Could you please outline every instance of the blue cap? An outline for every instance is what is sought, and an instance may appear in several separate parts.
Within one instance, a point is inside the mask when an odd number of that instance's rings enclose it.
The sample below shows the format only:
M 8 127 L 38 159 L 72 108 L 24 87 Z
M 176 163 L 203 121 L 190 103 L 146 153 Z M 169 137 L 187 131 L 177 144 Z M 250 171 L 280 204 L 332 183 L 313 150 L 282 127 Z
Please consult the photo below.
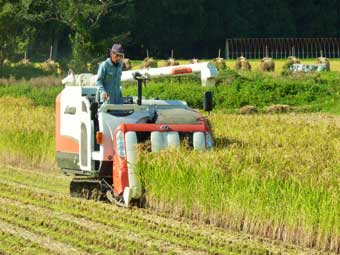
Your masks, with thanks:
M 112 48 L 111 49 L 111 53 L 115 54 L 124 55 L 124 50 L 121 44 L 113 44 Z

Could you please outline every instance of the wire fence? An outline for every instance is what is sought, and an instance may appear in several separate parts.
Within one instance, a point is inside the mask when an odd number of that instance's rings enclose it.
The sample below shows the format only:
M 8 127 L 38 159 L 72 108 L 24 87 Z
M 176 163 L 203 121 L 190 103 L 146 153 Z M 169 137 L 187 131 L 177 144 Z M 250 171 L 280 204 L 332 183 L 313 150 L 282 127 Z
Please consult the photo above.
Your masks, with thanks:
M 327 38 L 227 38 L 225 42 L 225 59 L 235 59 L 241 56 L 243 56 L 249 59 L 260 59 L 264 57 L 270 57 L 276 59 L 284 59 L 290 56 L 294 56 L 302 59 L 311 58 L 316 58 L 321 56 L 329 58 L 340 58 L 340 38 L 332 37 Z M 44 61 L 48 59 L 63 59 L 71 56 L 71 48 L 56 49 L 51 46 L 47 46 L 43 47 L 30 46 L 26 49 L 25 53 L 15 56 L 15 59 L 27 58 L 34 61 Z
M 251 59 L 260 59 L 264 57 L 269 57 L 277 59 L 287 58 L 289 56 L 293 56 L 304 59 L 307 58 L 316 58 L 321 56 L 329 58 L 340 58 L 340 38 L 230 38 L 226 39 L 225 48 L 225 59 L 235 59 L 241 56 Z

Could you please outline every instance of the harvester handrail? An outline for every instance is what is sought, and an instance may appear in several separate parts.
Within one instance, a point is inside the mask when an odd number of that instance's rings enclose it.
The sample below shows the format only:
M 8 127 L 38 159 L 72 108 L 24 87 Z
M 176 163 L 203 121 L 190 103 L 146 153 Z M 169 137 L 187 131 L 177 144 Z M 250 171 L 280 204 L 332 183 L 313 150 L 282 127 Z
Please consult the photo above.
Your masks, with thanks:
M 98 111 L 99 112 L 106 112 L 110 110 L 117 110 L 134 111 L 143 111 L 148 110 L 148 107 L 146 106 L 135 105 L 129 104 L 110 104 L 104 103 L 100 108 Z

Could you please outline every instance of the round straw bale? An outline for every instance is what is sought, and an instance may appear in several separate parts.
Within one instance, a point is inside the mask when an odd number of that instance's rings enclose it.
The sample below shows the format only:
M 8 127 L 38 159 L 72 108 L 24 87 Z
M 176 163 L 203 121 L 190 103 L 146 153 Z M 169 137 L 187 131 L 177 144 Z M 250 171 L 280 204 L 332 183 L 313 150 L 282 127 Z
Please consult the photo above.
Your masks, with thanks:
M 190 60 L 190 63 L 193 64 L 199 63 L 199 60 L 195 58 L 194 58 Z
M 326 66 L 326 71 L 330 71 L 330 63 L 328 58 L 324 57 L 320 57 L 316 59 L 316 64 L 325 64 Z
M 285 64 L 283 65 L 282 70 L 282 74 L 285 75 L 290 74 L 291 72 L 290 67 L 294 64 L 300 64 L 300 59 L 299 59 L 294 56 L 289 56 Z
M 26 65 L 28 65 L 32 63 L 28 60 L 30 59 L 25 58 L 21 60 L 20 59 L 19 64 Z
M 283 105 L 277 104 L 279 105 L 272 105 L 265 108 L 265 112 L 270 113 L 282 113 L 289 112 L 291 109 L 292 108 L 288 105 Z
M 58 63 L 50 59 L 47 60 L 41 64 L 42 71 L 43 70 L 47 72 L 57 72 L 59 65 L 58 67 Z
M 123 66 L 123 70 L 125 71 L 127 70 L 131 70 L 132 68 L 132 64 L 130 60 L 131 59 L 125 58 L 124 58 L 122 62 Z
M 300 64 L 300 59 L 295 57 L 296 56 L 289 56 L 288 59 L 288 61 L 291 61 L 293 65 L 294 64 Z
M 151 56 L 150 58 L 148 57 L 144 59 L 143 63 L 142 68 L 157 68 L 157 61 L 155 61 Z
M 179 62 L 177 61 L 173 58 L 169 58 L 168 61 L 168 66 L 175 66 L 179 65 Z
M 246 105 L 244 106 L 239 109 L 239 113 L 242 114 L 254 114 L 258 112 L 257 108 L 254 106 L 248 105 Z
M 214 59 L 213 58 L 213 62 L 217 69 L 220 70 L 225 70 L 227 67 L 224 59 L 219 57 Z
M 275 63 L 272 58 L 266 57 L 262 59 L 261 58 L 260 69 L 261 71 L 268 72 L 274 72 L 275 70 Z
M 236 60 L 235 65 L 235 70 L 246 71 L 251 71 L 251 66 L 249 62 L 245 57 L 242 56 Z

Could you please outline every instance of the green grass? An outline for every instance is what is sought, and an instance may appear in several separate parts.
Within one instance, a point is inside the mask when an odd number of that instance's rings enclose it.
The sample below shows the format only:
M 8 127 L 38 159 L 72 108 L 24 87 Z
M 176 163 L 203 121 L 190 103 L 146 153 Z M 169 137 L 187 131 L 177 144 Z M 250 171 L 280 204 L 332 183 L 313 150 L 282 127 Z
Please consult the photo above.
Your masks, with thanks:
M 151 80 L 144 89 L 143 94 L 146 98 L 175 99 L 184 100 L 193 108 L 201 108 L 203 103 L 203 93 L 208 90 L 213 91 L 214 109 L 229 112 L 238 112 L 239 108 L 246 105 L 252 105 L 256 107 L 261 111 L 267 106 L 278 104 L 285 104 L 295 107 L 295 111 L 340 113 L 340 88 L 338 85 L 340 82 L 340 72 L 335 72 L 323 73 L 297 74 L 289 76 L 283 76 L 276 74 L 256 72 L 249 72 L 238 73 L 231 70 L 220 72 L 216 87 L 205 88 L 200 86 L 200 79 L 195 76 L 190 76 L 171 78 L 161 78 Z M 23 80 L 18 81 L 10 80 L 11 84 L 8 84 L 9 81 L 0 81 L 0 96 L 25 97 L 32 99 L 35 105 L 50 106 L 54 106 L 55 102 L 55 98 L 62 89 L 60 82 L 60 78 L 52 77 L 44 79 L 35 78 L 27 81 Z M 136 83 L 123 83 L 123 91 L 124 95 L 137 95 L 137 88 Z
M 175 79 L 165 78 L 151 81 L 144 89 L 143 94 L 146 98 L 175 99 L 184 100 L 193 108 L 201 108 L 203 103 L 203 93 L 208 90 L 213 92 L 214 109 L 229 112 L 237 112 L 241 106 L 252 105 L 261 110 L 268 106 L 278 104 L 286 104 L 295 107 L 297 111 L 304 111 L 313 112 L 320 111 L 336 113 L 340 113 L 340 88 L 338 85 L 340 81 L 340 73 L 302 74 L 286 77 L 273 74 L 253 73 L 242 73 L 241 75 L 233 71 L 226 72 L 221 72 L 217 82 L 217 86 L 208 88 L 200 86 L 200 79 L 193 77 L 179 77 Z M 125 86 L 123 91 L 125 95 L 136 95 L 136 85 L 130 84 Z

